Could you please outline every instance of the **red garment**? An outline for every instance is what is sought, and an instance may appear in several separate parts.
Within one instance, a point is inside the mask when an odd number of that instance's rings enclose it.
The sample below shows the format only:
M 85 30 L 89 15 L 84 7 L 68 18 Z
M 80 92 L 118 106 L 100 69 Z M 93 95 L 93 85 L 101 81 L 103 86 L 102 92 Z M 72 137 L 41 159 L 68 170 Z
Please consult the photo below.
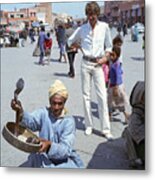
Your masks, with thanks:
M 51 49 L 52 45 L 52 39 L 47 39 L 49 40 L 45 40 L 44 45 L 45 49 Z

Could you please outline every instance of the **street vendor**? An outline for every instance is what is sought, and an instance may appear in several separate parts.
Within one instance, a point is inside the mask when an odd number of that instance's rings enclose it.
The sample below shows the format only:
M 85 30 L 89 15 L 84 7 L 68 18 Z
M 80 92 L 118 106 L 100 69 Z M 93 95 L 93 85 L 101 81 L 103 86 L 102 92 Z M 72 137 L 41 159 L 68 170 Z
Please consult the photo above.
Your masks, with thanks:
M 20 165 L 20 167 L 36 167 L 59 168 L 83 168 L 83 162 L 73 148 L 75 140 L 75 123 L 73 117 L 67 116 L 66 113 L 65 104 L 68 97 L 68 93 L 66 88 L 63 83 L 59 80 L 55 80 L 55 82 L 50 86 L 49 91 L 49 102 L 50 106 L 38 109 L 31 113 L 28 113 L 24 111 L 20 102 L 12 100 L 11 105 L 12 109 L 16 111 L 20 111 L 20 123 L 30 129 L 34 132 L 39 131 L 39 137 L 42 145 L 38 153 L 34 153 L 30 154 L 27 161 Z

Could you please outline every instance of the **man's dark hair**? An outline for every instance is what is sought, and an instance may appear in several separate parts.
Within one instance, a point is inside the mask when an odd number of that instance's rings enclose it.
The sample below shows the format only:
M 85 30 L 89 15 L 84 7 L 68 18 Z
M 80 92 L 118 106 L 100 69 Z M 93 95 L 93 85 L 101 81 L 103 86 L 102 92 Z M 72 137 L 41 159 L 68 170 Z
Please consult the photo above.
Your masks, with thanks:
M 121 48 L 118 46 L 113 46 L 112 51 L 116 53 L 116 54 L 119 59 L 121 52 Z
M 96 14 L 98 17 L 100 14 L 100 8 L 98 4 L 96 3 L 98 2 L 93 1 L 88 3 L 87 4 L 85 8 L 85 14 L 87 15 L 92 14 Z

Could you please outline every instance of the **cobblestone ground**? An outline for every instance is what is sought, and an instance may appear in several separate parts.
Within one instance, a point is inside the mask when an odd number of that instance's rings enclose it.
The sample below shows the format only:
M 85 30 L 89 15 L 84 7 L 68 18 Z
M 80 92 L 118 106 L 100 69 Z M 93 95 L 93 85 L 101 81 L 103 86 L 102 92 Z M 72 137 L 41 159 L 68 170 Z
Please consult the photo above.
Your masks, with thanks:
M 83 160 L 86 168 L 97 169 L 130 169 L 128 160 L 124 145 L 124 140 L 120 137 L 125 126 L 123 124 L 124 119 L 123 115 L 117 115 L 111 123 L 112 133 L 114 136 L 114 141 L 109 142 L 100 135 L 99 131 L 98 106 L 93 87 L 92 96 L 92 111 L 94 119 L 94 133 L 89 137 L 84 135 L 84 115 L 82 99 L 80 65 L 82 56 L 80 52 L 77 54 L 75 64 L 76 72 L 76 76 L 74 79 L 70 79 L 67 75 L 68 71 L 68 63 L 58 63 L 59 51 L 54 35 L 53 37 L 53 45 L 50 65 L 40 66 L 36 63 L 38 62 L 38 57 L 32 57 L 32 53 L 36 45 L 34 44 L 27 43 L 26 47 L 12 48 L 2 48 L 1 51 L 1 132 L 7 121 L 15 121 L 15 115 L 10 106 L 10 102 L 13 97 L 16 82 L 21 76 L 25 82 L 25 88 L 19 96 L 20 101 L 21 100 L 25 110 L 31 112 L 36 108 L 48 105 L 48 88 L 54 79 L 61 79 L 66 85 L 69 92 L 69 98 L 66 106 L 70 114 L 71 114 L 75 117 L 77 129 L 75 148 Z M 131 42 L 130 31 L 129 34 L 124 38 L 123 51 L 124 82 L 128 96 L 129 96 L 132 89 L 135 83 L 140 80 L 144 80 L 145 73 L 144 54 L 142 47 L 142 35 L 139 35 L 139 42 Z M 4 166 L 16 167 L 26 160 L 28 154 L 15 148 L 6 142 L 1 135 L 1 165 Z M 112 29 L 112 36 L 114 37 L 116 31 Z

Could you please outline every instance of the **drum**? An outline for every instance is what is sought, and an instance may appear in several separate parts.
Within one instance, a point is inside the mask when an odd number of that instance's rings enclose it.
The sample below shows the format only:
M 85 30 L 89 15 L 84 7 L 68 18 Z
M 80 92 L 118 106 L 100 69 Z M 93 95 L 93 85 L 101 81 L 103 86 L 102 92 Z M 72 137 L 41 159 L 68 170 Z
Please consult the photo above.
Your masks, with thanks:
M 39 140 L 38 136 L 35 134 L 30 130 L 19 125 L 18 134 L 18 136 L 15 136 L 15 123 L 13 122 L 7 122 L 7 123 L 4 127 L 2 132 L 3 136 L 8 143 L 9 143 L 16 148 L 25 152 L 32 153 L 38 152 L 41 147 L 41 142 Z

